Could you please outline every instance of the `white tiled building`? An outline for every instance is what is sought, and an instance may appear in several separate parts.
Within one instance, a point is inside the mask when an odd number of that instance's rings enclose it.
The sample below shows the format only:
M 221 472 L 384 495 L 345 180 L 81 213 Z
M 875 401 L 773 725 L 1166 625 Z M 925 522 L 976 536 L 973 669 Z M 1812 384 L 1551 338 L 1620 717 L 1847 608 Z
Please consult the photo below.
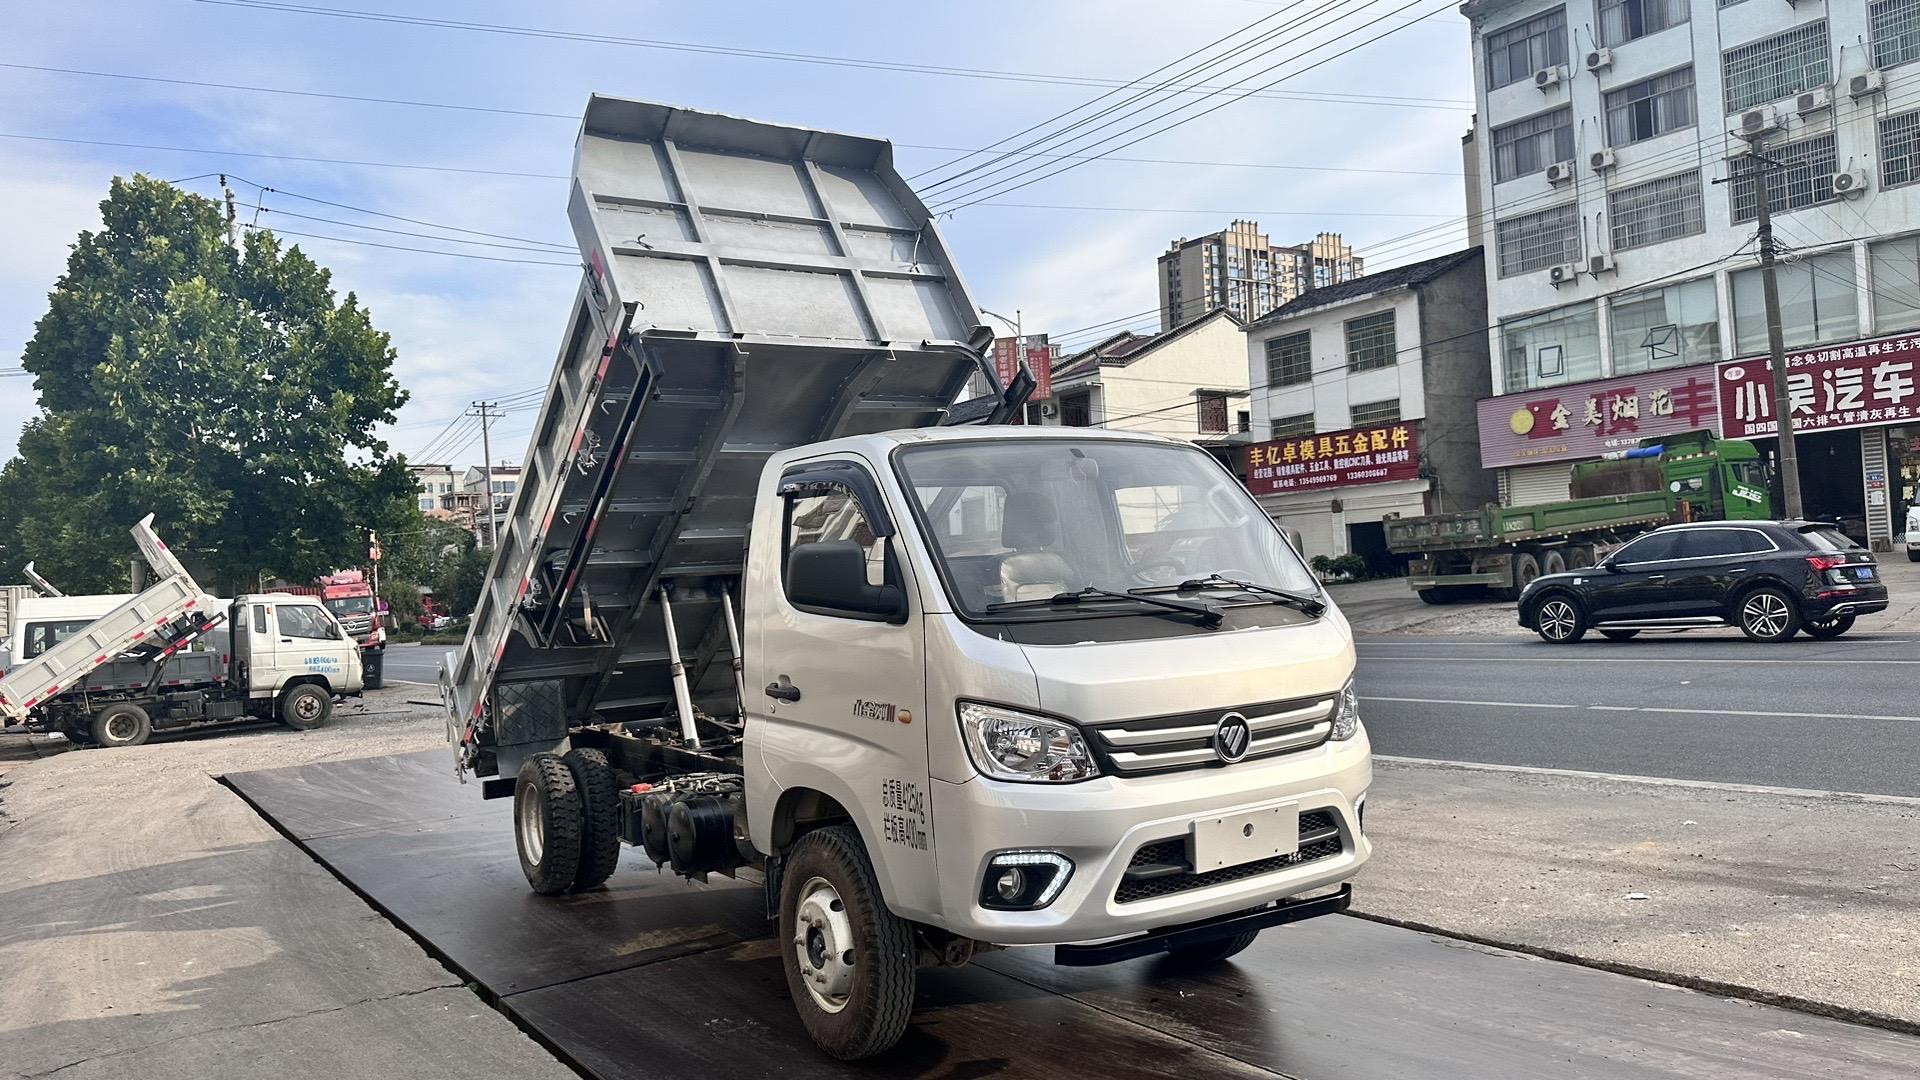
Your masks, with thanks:
M 1757 189 L 1740 130 L 1764 132 L 1764 156 L 1777 164 L 1770 186 L 1778 243 L 1793 256 L 1779 273 L 1788 349 L 1855 343 L 1920 327 L 1920 62 L 1920 0 L 1846 0 L 1793 4 L 1774 0 L 1474 0 L 1462 8 L 1472 21 L 1477 105 L 1470 203 L 1484 210 L 1495 392 L 1512 395 L 1654 370 L 1764 354 L 1766 343 L 1753 236 Z M 1920 428 L 1906 481 L 1870 515 L 1872 476 L 1903 472 L 1905 427 L 1884 425 L 1803 437 L 1803 457 L 1840 463 L 1806 483 L 1848 489 L 1826 509 L 1839 516 L 1863 515 L 1876 540 L 1886 536 L 1888 503 L 1904 502 L 1920 469 Z M 1563 493 L 1569 459 L 1504 469 L 1503 485 L 1518 502 Z

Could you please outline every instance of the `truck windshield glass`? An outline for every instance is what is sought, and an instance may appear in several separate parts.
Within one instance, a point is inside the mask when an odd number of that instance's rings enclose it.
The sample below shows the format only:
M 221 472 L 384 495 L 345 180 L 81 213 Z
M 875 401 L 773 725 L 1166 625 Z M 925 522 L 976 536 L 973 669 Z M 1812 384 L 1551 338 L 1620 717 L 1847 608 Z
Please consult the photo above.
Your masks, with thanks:
M 1041 599 L 1090 587 L 1118 592 L 1169 585 L 1214 574 L 1310 595 L 1320 592 L 1311 575 L 1249 494 L 1200 451 L 1175 445 L 1097 440 L 1048 439 L 936 444 L 905 449 L 897 459 L 921 523 L 961 612 L 979 617 L 993 604 Z M 1036 610 L 1039 617 L 1069 617 L 1085 609 Z
M 353 597 L 332 598 L 325 601 L 326 606 L 336 614 L 364 614 L 372 612 L 374 602 L 372 596 L 357 596 Z

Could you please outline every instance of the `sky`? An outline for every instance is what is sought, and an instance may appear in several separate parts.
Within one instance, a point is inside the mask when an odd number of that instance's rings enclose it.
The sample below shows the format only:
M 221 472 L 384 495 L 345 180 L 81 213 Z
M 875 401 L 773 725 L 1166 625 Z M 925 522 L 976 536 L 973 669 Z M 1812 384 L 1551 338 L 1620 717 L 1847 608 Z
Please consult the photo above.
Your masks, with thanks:
M 941 227 L 977 303 L 1057 336 L 1101 323 L 1146 331 L 1156 327 L 1156 257 L 1171 242 L 1253 218 L 1279 243 L 1337 231 L 1378 269 L 1464 247 L 1460 141 L 1472 118 L 1467 25 L 1447 0 L 1024 0 L 651 3 L 640 0 L 553 5 L 487 0 L 72 0 L 10 8 L 0 62 L 0 460 L 13 455 L 21 425 L 37 411 L 30 378 L 11 377 L 79 231 L 99 227 L 98 205 L 114 176 L 142 172 L 212 197 L 227 170 L 245 220 L 273 228 L 332 271 L 335 289 L 357 294 L 396 347 L 395 377 L 412 395 L 386 439 L 414 459 L 469 464 L 481 460 L 477 423 L 460 417 L 473 400 L 506 400 L 506 415 L 492 427 L 495 460 L 520 460 L 578 282 L 565 212 L 573 140 L 587 95 L 598 92 L 890 139 L 902 174 L 935 170 L 964 150 L 987 146 L 1109 92 L 1084 80 L 1129 81 L 1237 31 L 1236 43 L 1275 30 L 1259 60 L 1209 74 L 1208 85 L 1279 83 L 1266 94 L 1173 97 L 1067 150 L 1155 161 L 1099 159 L 996 195 L 945 216 Z M 1166 117 L 1112 142 L 1098 140 L 1163 112 Z M 811 55 L 809 62 L 739 55 L 740 50 Z M 873 64 L 947 68 L 967 75 L 880 69 Z M 1196 117 L 1124 149 L 1121 142 Z

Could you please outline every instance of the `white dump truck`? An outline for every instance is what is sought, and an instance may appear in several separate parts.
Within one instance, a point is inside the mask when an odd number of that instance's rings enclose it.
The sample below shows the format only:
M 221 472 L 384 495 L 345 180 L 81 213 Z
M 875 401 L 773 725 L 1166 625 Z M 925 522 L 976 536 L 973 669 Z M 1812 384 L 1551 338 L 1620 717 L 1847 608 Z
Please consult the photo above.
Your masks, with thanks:
M 908 1025 L 919 965 L 963 964 L 982 946 L 1053 945 L 1058 963 L 1098 964 L 1161 952 L 1209 963 L 1243 950 L 1263 928 L 1344 909 L 1370 846 L 1361 826 L 1372 765 L 1354 694 L 1352 633 L 1291 547 L 1230 473 L 1193 445 L 1146 435 L 1071 428 L 939 426 L 974 373 L 999 386 L 980 351 L 990 338 L 927 209 L 895 172 L 887 142 L 595 96 L 578 141 L 570 210 L 585 270 L 517 492 L 467 638 L 440 674 L 458 770 L 488 797 L 512 796 L 520 864 L 536 893 L 590 890 L 612 875 L 623 842 L 689 879 L 728 874 L 763 881 L 792 997 L 812 1038 L 834 1057 L 859 1058 L 891 1047 Z M 992 420 L 1013 415 L 1025 391 L 1012 389 Z
M 112 747 L 139 745 L 155 731 L 251 717 L 279 720 L 294 728 L 317 728 L 329 718 L 336 696 L 360 694 L 363 679 L 358 645 L 317 598 L 277 594 L 248 595 L 228 601 L 208 595 L 153 531 L 151 515 L 133 527 L 133 538 L 156 579 L 149 588 L 131 597 L 67 597 L 19 600 L 13 615 L 16 655 L 0 680 L 0 727 L 59 732 L 75 742 Z

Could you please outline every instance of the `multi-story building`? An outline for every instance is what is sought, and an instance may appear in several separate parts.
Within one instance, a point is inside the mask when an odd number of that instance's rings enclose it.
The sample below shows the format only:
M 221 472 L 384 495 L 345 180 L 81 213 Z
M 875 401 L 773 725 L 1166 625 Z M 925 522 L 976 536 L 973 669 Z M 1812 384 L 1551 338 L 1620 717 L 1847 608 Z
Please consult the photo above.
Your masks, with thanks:
M 1493 480 L 1480 463 L 1475 406 L 1490 390 L 1482 250 L 1471 249 L 1309 291 L 1248 326 L 1246 351 L 1254 443 L 1246 448 L 1244 477 L 1259 503 L 1279 524 L 1298 531 L 1307 556 L 1361 554 L 1379 571 L 1390 567 L 1383 522 L 1386 518 L 1471 509 L 1494 500 Z
M 441 497 L 452 492 L 455 487 L 454 469 L 450 464 L 409 464 L 408 468 L 416 483 L 418 508 L 423 512 L 441 509 Z
M 1765 318 L 1754 239 L 1763 188 L 1785 260 L 1777 273 L 1793 389 L 1807 514 L 1840 519 L 1860 539 L 1884 544 L 1920 470 L 1920 372 L 1920 201 L 1920 64 L 1920 0 L 1840 0 L 1798 6 L 1769 0 L 1473 0 L 1463 7 L 1471 22 L 1477 99 L 1469 205 L 1484 213 L 1494 399 L 1481 408 L 1483 455 L 1511 503 L 1565 496 L 1570 463 L 1665 433 L 1706 427 L 1774 449 Z
M 1236 220 L 1226 230 L 1198 238 L 1175 240 L 1158 261 L 1161 330 L 1168 330 L 1219 307 L 1245 322 L 1256 318 L 1310 289 L 1361 276 L 1365 262 L 1336 234 L 1320 233 L 1311 241 L 1294 246 L 1274 245 L 1256 222 Z
M 1152 336 L 1121 331 L 1090 347 L 1063 357 L 1053 366 L 1053 400 L 1029 407 L 1029 420 L 1045 425 L 1092 426 L 1165 435 L 1192 441 L 1225 455 L 1225 448 L 1249 430 L 1251 419 L 1246 407 L 1247 384 L 1242 323 L 1228 312 L 1216 309 Z

